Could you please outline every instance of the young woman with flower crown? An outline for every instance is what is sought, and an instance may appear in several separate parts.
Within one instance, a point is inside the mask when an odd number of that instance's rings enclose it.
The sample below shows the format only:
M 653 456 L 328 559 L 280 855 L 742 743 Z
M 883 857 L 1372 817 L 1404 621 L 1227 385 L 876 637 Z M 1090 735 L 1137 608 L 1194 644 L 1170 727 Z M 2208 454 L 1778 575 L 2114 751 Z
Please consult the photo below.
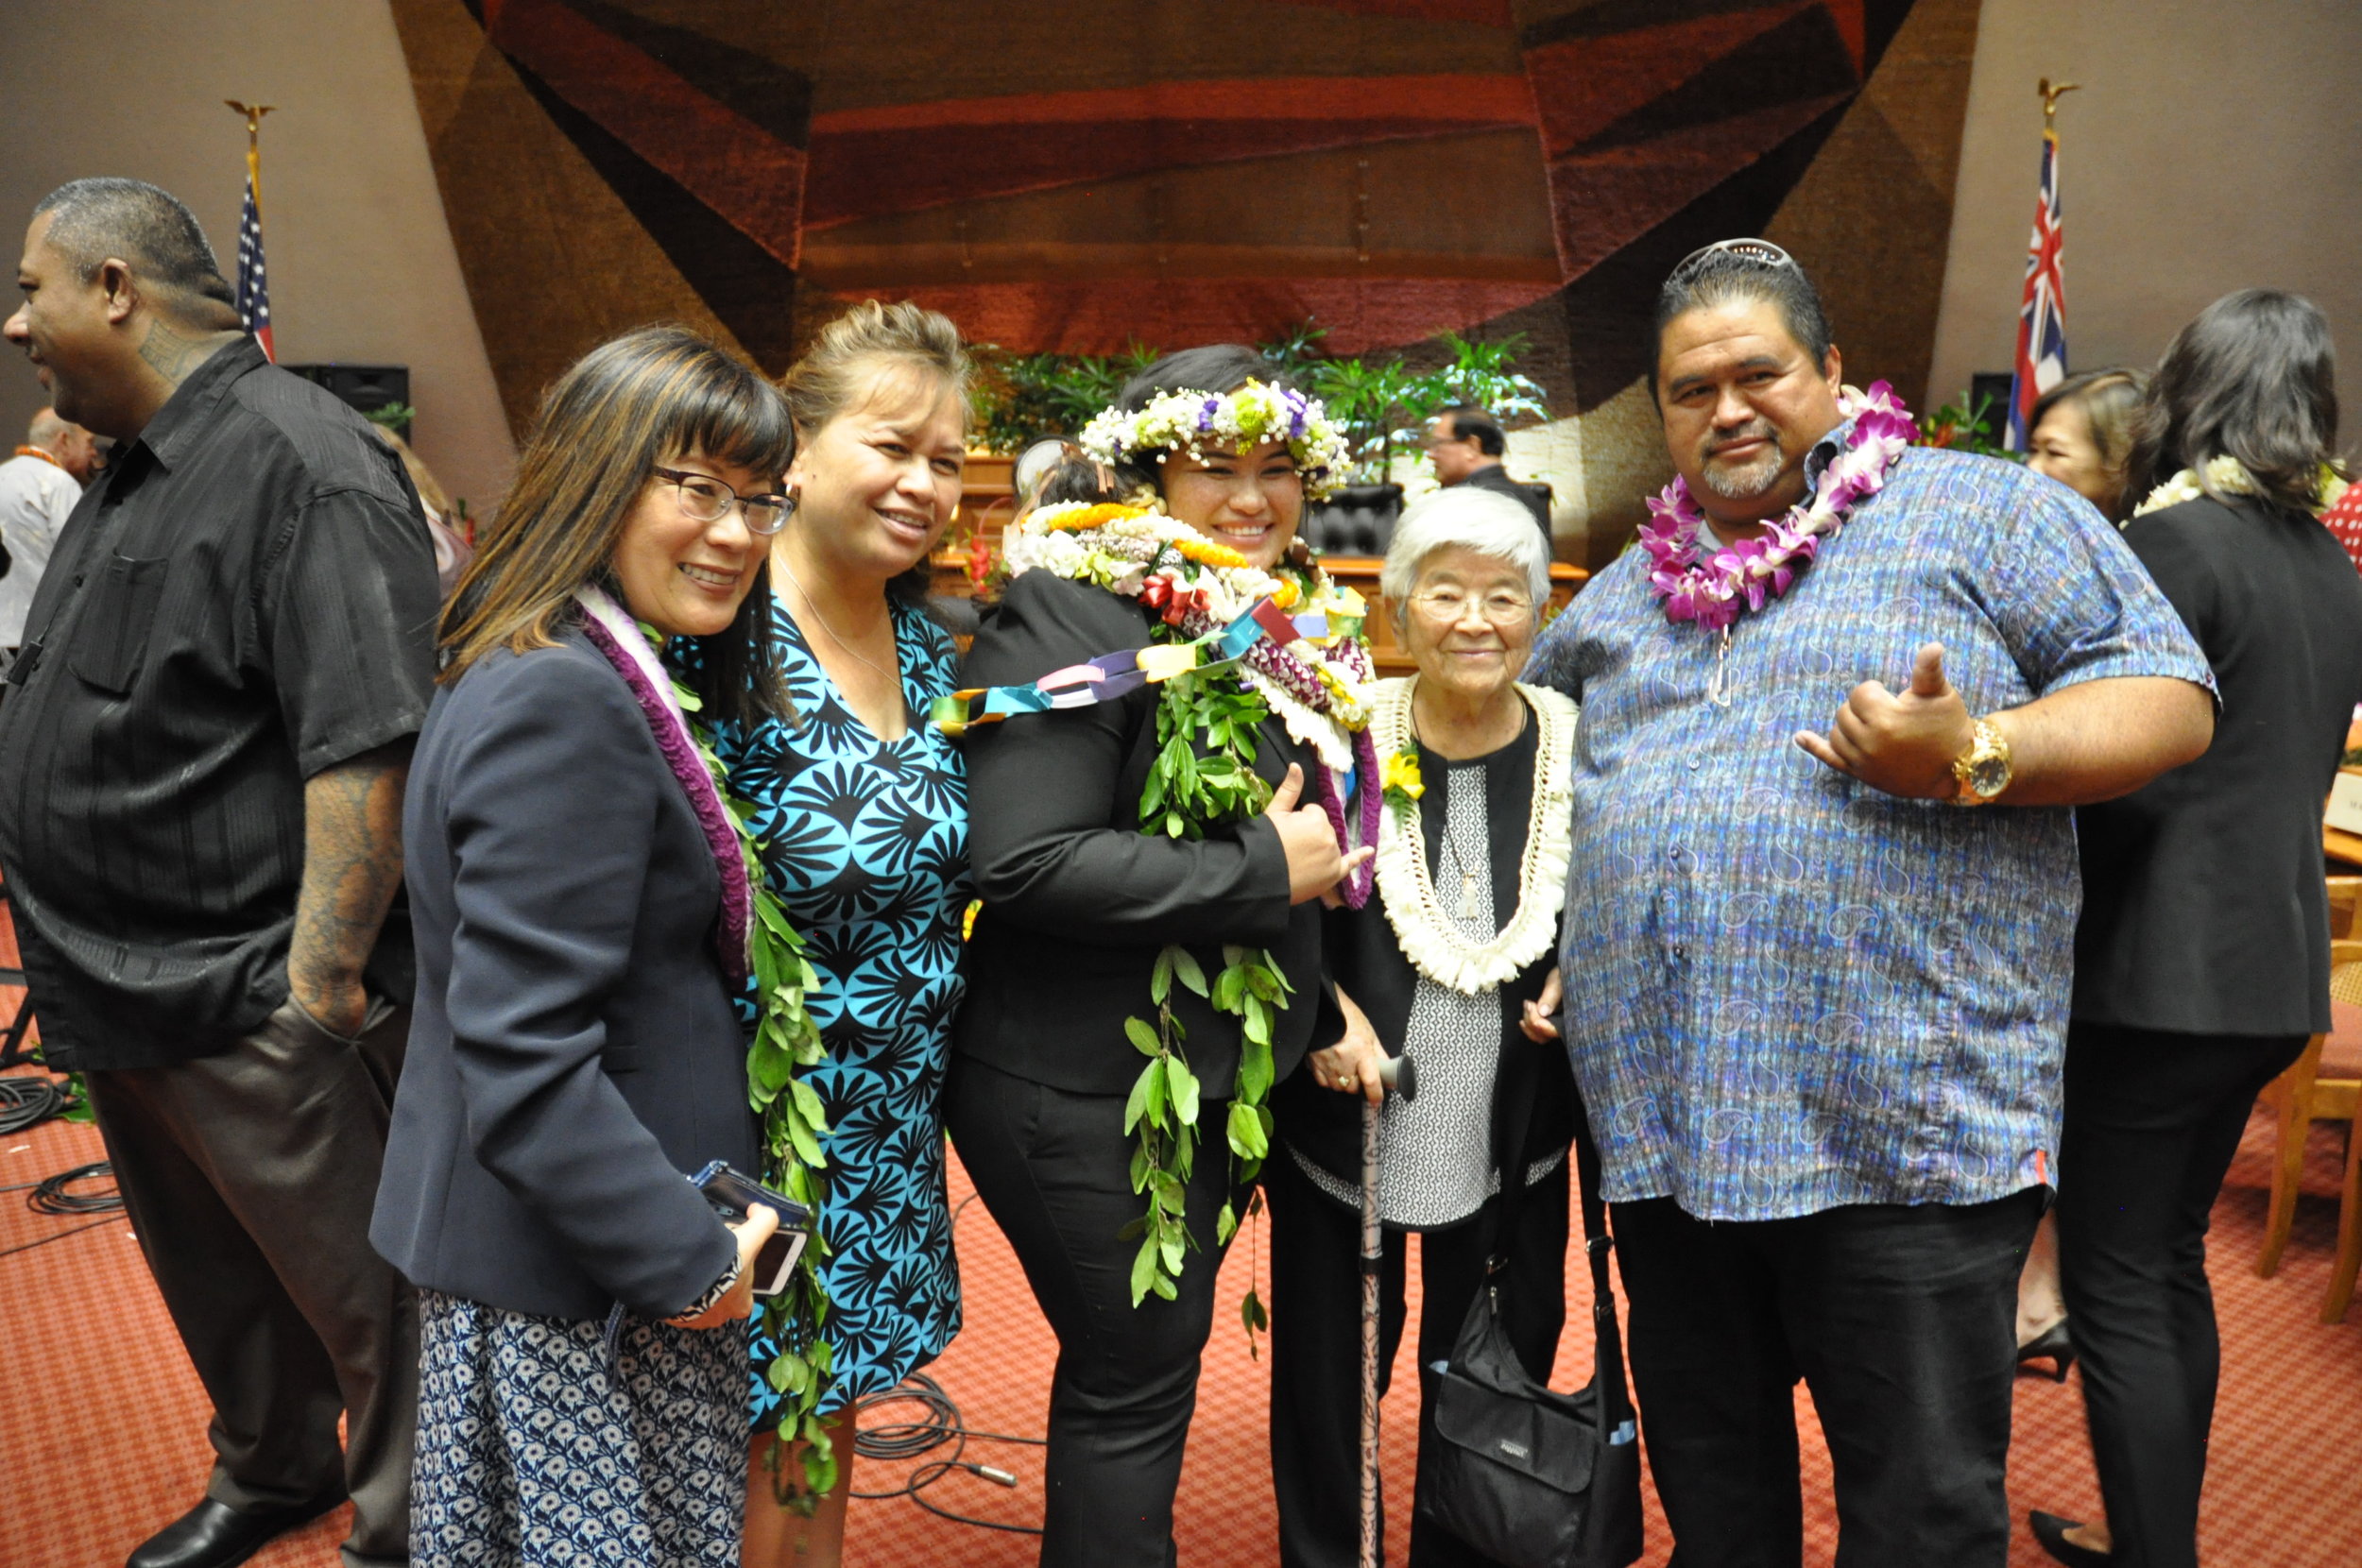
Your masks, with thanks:
M 1322 975 L 1320 898 L 1368 895 L 1367 848 L 1347 849 L 1377 769 L 1362 733 L 1371 671 L 1356 597 L 1334 590 L 1294 538 L 1305 501 L 1341 479 L 1342 440 L 1322 411 L 1249 349 L 1224 346 L 1185 351 L 1150 366 L 1086 432 L 1082 446 L 1112 469 L 1123 503 L 1040 507 L 1013 530 L 1004 550 L 1014 579 L 962 670 L 967 687 L 1063 686 L 1084 695 L 975 728 L 968 738 L 972 868 L 983 905 L 968 948 L 968 996 L 956 1026 L 946 1116 L 964 1165 L 1018 1257 L 1062 1347 L 1050 1400 L 1044 1563 L 1150 1568 L 1172 1561 L 1171 1512 L 1222 1255 L 1269 1140 L 1268 1093 L 1314 1049 L 1334 1048 L 1368 1027 Z M 1115 653 L 1087 677 L 1074 668 Z

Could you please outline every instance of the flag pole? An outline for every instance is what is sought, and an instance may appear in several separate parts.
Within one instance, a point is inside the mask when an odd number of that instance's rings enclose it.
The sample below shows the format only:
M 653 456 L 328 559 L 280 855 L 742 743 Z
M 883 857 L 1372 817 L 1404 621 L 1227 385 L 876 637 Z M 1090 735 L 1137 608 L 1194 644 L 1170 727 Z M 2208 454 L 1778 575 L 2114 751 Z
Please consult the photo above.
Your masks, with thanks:
M 260 215 L 259 134 L 262 117 L 274 110 L 276 106 L 245 104 L 234 100 L 223 100 L 227 105 L 245 118 L 249 137 L 248 160 L 250 185 L 253 190 L 258 219 Z

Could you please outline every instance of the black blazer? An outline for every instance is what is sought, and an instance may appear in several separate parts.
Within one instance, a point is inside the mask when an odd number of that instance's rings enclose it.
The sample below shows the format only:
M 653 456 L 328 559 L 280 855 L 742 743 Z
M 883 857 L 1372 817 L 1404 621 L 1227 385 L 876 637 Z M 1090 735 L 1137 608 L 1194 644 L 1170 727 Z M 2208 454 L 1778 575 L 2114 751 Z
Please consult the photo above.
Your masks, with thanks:
M 1290 906 L 1286 860 L 1276 830 L 1259 817 L 1193 843 L 1138 831 L 1138 802 L 1156 751 L 1155 685 L 1094 707 L 1016 716 L 967 734 L 971 874 L 984 905 L 967 951 L 967 993 L 955 1026 L 955 1049 L 1003 1071 L 1072 1093 L 1126 1095 L 1143 1063 L 1121 1029 L 1126 1015 L 1154 1018 L 1148 989 L 1156 951 L 1165 944 L 1185 944 L 1212 979 L 1224 943 L 1266 947 L 1293 992 L 1275 1025 L 1275 1068 L 1283 1081 L 1311 1046 L 1339 1039 L 1344 1022 L 1322 977 L 1320 903 Z M 1152 612 L 1098 588 L 1034 571 L 1017 578 L 977 636 L 961 672 L 963 687 L 1018 684 L 1105 653 L 1150 643 Z M 1232 1096 L 1239 1053 L 1239 1023 L 1176 984 L 1173 995 L 1187 1057 L 1209 1099 Z M 1314 798 L 1317 759 L 1273 717 L 1258 732 L 1257 773 L 1276 783 L 1292 760 L 1305 768 L 1306 800 Z
M 1495 1080 L 1492 1113 L 1497 1167 L 1505 1163 L 1520 1173 L 1533 1162 L 1567 1149 L 1575 1133 L 1576 1092 L 1567 1052 L 1562 1043 L 1536 1044 L 1518 1028 L 1525 1001 L 1538 997 L 1559 955 L 1555 938 L 1547 950 L 1497 989 L 1502 1027 L 1500 1066 Z M 1325 912 L 1325 951 L 1330 980 L 1363 1009 L 1380 1044 L 1390 1056 L 1402 1055 L 1419 981 L 1385 911 L 1381 895 L 1359 911 L 1342 908 Z M 1307 1073 L 1291 1082 L 1273 1097 L 1280 1137 L 1332 1175 L 1350 1184 L 1361 1180 L 1361 1097 L 1318 1086 Z M 1489 871 L 1495 889 L 1517 888 L 1532 809 L 1532 781 L 1538 725 L 1531 723 L 1485 771 Z M 1429 873 L 1435 875 L 1444 836 L 1434 829 L 1447 817 L 1450 770 L 1430 761 L 1422 818 Z M 1523 1148 L 1514 1151 L 1499 1150 L 1514 1097 L 1522 1093 L 1532 1100 Z
M 2085 901 L 2078 930 L 2073 1017 L 2083 1021 L 2192 1034 L 2300 1035 L 2329 1029 L 2328 935 L 2320 836 L 2322 808 L 2362 687 L 2362 579 L 2336 538 L 2317 521 L 2243 501 L 2228 505 L 2204 498 L 2133 519 L 2125 537 L 2205 652 L 2219 686 L 2221 708 L 2209 752 L 2124 798 L 2077 810 Z
M 574 1319 L 603 1317 L 616 1301 L 648 1317 L 677 1314 L 707 1291 L 736 1257 L 731 1236 L 683 1176 L 717 1157 L 753 1172 L 758 1144 L 746 1089 L 744 1042 L 713 946 L 721 883 L 706 837 L 625 681 L 575 629 L 556 648 L 488 656 L 433 699 L 410 772 L 403 829 L 419 973 L 408 1052 L 395 1104 L 370 1240 L 413 1284 L 519 1312 Z

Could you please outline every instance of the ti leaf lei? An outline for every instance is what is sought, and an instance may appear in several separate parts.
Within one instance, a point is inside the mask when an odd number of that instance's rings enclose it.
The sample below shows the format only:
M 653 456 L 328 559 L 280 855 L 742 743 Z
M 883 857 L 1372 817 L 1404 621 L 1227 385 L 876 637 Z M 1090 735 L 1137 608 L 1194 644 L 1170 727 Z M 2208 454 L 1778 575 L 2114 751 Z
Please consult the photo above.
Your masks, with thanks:
M 731 793 L 727 770 L 716 755 L 694 691 L 675 677 L 673 694 L 689 720 L 689 733 L 728 812 L 745 866 L 752 909 L 747 940 L 757 1017 L 747 1061 L 749 1100 L 761 1119 L 764 1183 L 818 1212 L 822 1204 L 827 1127 L 824 1105 L 801 1075 L 826 1059 L 826 1047 L 804 1001 L 820 981 L 805 955 L 807 944 L 767 885 L 748 819 L 752 809 Z M 775 1492 L 783 1505 L 808 1516 L 837 1484 L 839 1465 L 816 1407 L 832 1376 L 831 1345 L 821 1336 L 830 1308 L 819 1270 L 828 1245 L 815 1231 L 788 1284 L 778 1294 L 757 1299 L 760 1324 L 779 1349 L 763 1376 L 785 1402 L 773 1452 Z M 793 1442 L 802 1442 L 800 1480 L 783 1473 L 782 1458 Z M 660 634 L 642 622 L 640 630 L 660 654 L 664 644 Z

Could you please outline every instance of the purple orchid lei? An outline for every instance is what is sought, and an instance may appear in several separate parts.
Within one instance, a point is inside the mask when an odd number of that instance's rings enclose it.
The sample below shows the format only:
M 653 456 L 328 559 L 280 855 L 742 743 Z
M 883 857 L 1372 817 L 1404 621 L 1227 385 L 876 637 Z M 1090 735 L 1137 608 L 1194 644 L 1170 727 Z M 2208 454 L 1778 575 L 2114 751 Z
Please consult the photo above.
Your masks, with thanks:
M 1760 610 L 1769 600 L 1783 595 L 1816 554 L 1822 540 L 1835 537 L 1854 506 L 1881 488 L 1893 464 L 1917 434 L 1915 423 L 1888 383 L 1879 380 L 1864 393 L 1845 392 L 1839 400 L 1840 412 L 1855 421 L 1842 452 L 1824 469 L 1815 493 L 1770 523 L 1766 536 L 1727 544 L 1702 561 L 1699 542 L 1705 517 L 1685 480 L 1678 476 L 1647 503 L 1652 517 L 1639 529 L 1639 540 L 1653 563 L 1649 581 L 1671 622 L 1693 621 L 1708 632 L 1726 631 L 1744 610 Z

